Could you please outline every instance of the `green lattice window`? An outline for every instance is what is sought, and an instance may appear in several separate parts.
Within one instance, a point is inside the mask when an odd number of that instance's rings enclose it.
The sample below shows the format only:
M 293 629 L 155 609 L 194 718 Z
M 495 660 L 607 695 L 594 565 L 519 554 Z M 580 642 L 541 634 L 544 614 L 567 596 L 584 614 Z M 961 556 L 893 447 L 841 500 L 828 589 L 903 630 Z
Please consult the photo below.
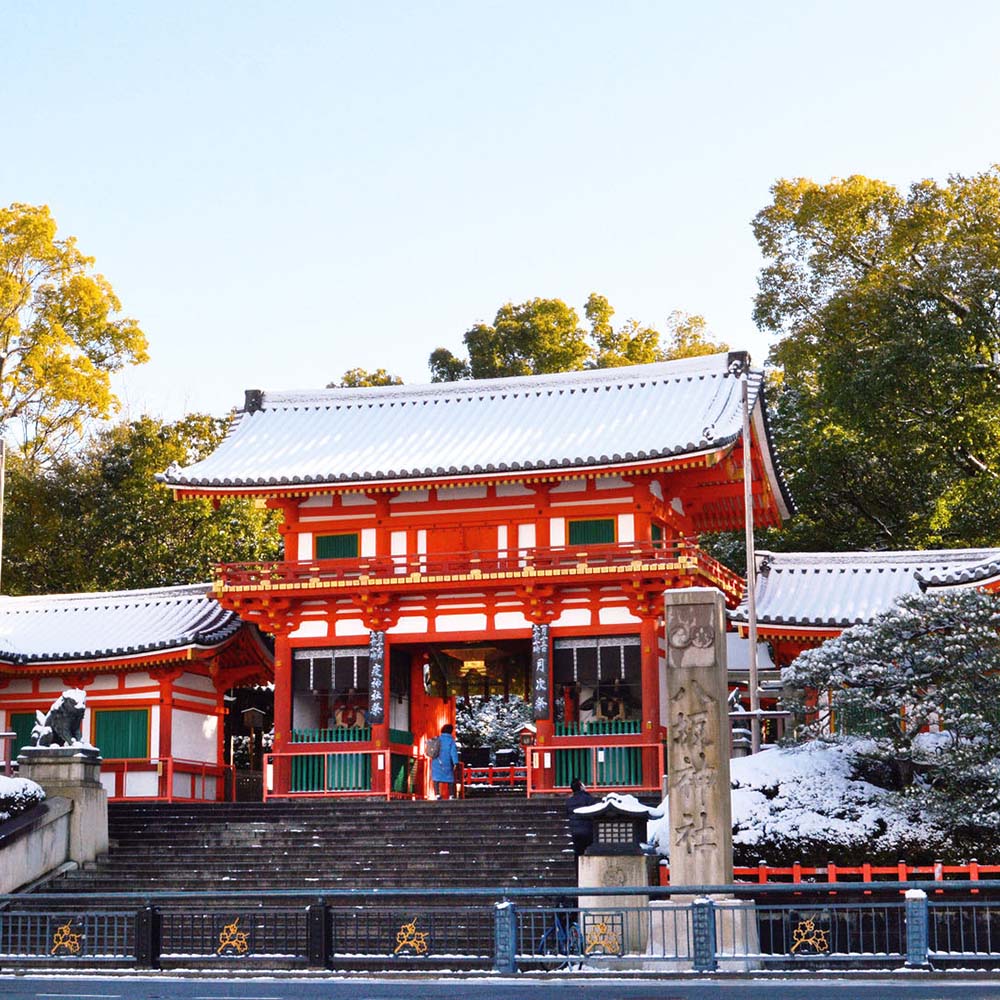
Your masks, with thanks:
M 359 558 L 359 533 L 348 533 L 346 534 L 324 535 L 317 536 L 315 540 L 315 554 L 317 559 Z
M 653 523 L 651 526 L 651 539 L 653 543 L 659 547 L 662 543 L 663 539 L 663 529 L 659 524 Z
M 606 544 L 615 542 L 615 519 L 611 518 L 606 519 L 572 520 L 568 523 L 569 532 L 568 539 L 570 545 Z
M 104 759 L 125 759 L 149 758 L 149 709 L 135 710 L 100 710 L 94 712 L 94 735 L 93 742 L 99 749 Z
M 36 721 L 35 714 L 31 711 L 21 713 L 11 713 L 9 717 L 9 728 L 17 734 L 12 746 L 12 755 L 15 759 L 20 749 L 30 744 L 31 733 Z

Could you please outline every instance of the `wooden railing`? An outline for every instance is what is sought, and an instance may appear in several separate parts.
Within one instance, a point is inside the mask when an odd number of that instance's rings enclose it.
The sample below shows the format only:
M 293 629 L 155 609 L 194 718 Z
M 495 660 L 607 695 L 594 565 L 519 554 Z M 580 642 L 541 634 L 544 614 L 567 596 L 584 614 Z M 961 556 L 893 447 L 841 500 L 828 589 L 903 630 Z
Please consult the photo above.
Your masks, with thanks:
M 814 888 L 817 884 L 840 885 L 847 889 L 851 883 L 871 883 L 879 881 L 903 882 L 932 880 L 939 882 L 956 880 L 973 882 L 1000 878 L 1000 865 L 980 864 L 974 860 L 965 864 L 947 865 L 940 861 L 927 865 L 911 865 L 901 860 L 897 864 L 880 866 L 868 863 L 852 866 L 829 863 L 825 866 L 807 866 L 797 863 L 790 866 L 770 866 L 763 861 L 755 866 L 734 867 L 734 881 L 761 884 L 782 884 L 810 886 Z M 659 885 L 669 885 L 669 862 L 663 860 L 659 867 Z M 864 890 L 864 894 L 870 894 L 872 890 Z M 835 895 L 837 890 L 831 890 L 830 894 Z
M 538 744 L 526 747 L 527 779 L 526 793 L 528 797 L 539 792 L 559 791 L 568 788 L 573 777 L 579 777 L 591 792 L 620 792 L 641 793 L 662 792 L 660 776 L 664 773 L 664 746 L 662 742 L 600 742 L 593 740 L 572 741 L 563 739 L 557 743 Z M 643 758 L 649 756 L 648 780 Z M 549 781 L 540 780 L 543 773 L 548 775 Z
M 387 555 L 357 558 L 255 563 L 230 563 L 217 566 L 216 592 L 247 591 L 344 586 L 358 582 L 400 585 L 450 577 L 507 579 L 513 576 L 535 576 L 582 575 L 634 569 L 645 572 L 675 572 L 702 577 L 713 582 L 735 600 L 743 594 L 744 579 L 701 550 L 693 541 L 682 540 L 662 543 L 648 542 L 544 548 L 512 548 L 494 553 L 481 551 L 428 554 Z
M 554 734 L 557 737 L 594 737 L 612 735 L 639 735 L 641 731 L 641 721 L 637 719 L 607 719 L 582 722 L 556 722 Z
M 102 773 L 114 775 L 114 791 L 109 793 L 109 801 L 223 801 L 232 785 L 234 770 L 233 765 L 188 760 L 174 757 L 145 759 L 107 759 L 102 762 Z M 156 791 L 151 790 L 147 793 L 128 794 L 129 775 L 148 775 L 151 785 L 155 784 Z M 189 793 L 185 794 L 184 790 L 176 790 L 175 785 L 182 784 L 185 777 L 189 780 Z

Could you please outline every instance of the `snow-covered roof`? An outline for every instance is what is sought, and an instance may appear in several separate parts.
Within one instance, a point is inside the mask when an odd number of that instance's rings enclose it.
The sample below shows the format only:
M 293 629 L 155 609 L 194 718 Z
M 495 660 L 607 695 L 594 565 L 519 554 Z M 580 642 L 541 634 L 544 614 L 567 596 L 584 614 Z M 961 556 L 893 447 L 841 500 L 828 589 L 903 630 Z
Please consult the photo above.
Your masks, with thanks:
M 115 592 L 17 597 L 0 597 L 0 661 L 17 664 L 104 659 L 129 656 L 186 647 L 210 647 L 219 645 L 236 633 L 242 624 L 238 616 L 209 597 L 210 584 Z
M 659 808 L 644 805 L 634 796 L 630 794 L 608 793 L 599 801 L 591 805 L 578 807 L 573 810 L 575 814 L 593 819 L 597 819 L 605 816 L 631 818 L 646 818 L 650 819 L 659 818 L 662 814 Z
M 576 468 L 620 466 L 712 451 L 733 445 L 741 434 L 741 379 L 737 376 L 749 359 L 742 353 L 716 355 L 648 365 L 493 380 L 305 392 L 248 392 L 245 408 L 236 415 L 228 436 L 212 455 L 185 468 L 174 465 L 158 478 L 177 487 L 216 489 L 379 482 Z M 772 455 L 761 404 L 755 419 L 773 493 L 779 505 L 789 505 Z M 748 383 L 751 407 L 761 398 L 762 372 L 750 372 Z
M 921 586 L 928 590 L 939 588 L 970 586 L 982 587 L 990 585 L 990 589 L 1000 581 L 1000 550 L 985 550 L 989 553 L 983 560 L 972 565 L 963 564 L 947 571 L 919 572 L 917 576 Z
M 839 628 L 869 621 L 876 615 L 889 609 L 899 596 L 919 592 L 930 581 L 957 580 L 965 574 L 970 577 L 961 583 L 972 586 L 978 581 L 972 578 L 977 568 L 1000 560 L 1000 549 L 961 549 L 908 551 L 838 553 L 797 553 L 757 552 L 756 615 L 760 625 Z M 730 616 L 736 622 L 747 622 L 747 604 L 745 600 Z

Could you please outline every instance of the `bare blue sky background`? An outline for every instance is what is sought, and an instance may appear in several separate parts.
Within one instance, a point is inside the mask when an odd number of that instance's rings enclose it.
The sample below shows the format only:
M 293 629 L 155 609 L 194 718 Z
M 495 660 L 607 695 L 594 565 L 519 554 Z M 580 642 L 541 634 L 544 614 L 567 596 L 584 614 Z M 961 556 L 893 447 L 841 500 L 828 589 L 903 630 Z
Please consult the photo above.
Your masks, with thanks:
M 409 382 L 427 381 L 426 355 L 439 344 L 459 350 L 463 332 L 507 300 L 560 297 L 580 310 L 591 290 L 607 295 L 618 314 L 661 326 L 672 309 L 703 313 L 715 334 L 763 359 L 768 347 L 749 315 L 761 260 L 749 226 L 777 177 L 869 174 L 897 183 L 982 170 L 1000 157 L 1000 5 L 993 2 L 787 3 L 549 2 L 92 2 L 3 0 L 0 7 L 3 60 L 0 81 L 7 123 L 0 163 L 0 200 L 49 204 L 64 235 L 75 235 L 149 334 L 151 361 L 119 382 L 128 414 L 225 413 L 249 388 L 319 387 L 353 366 L 386 366 Z

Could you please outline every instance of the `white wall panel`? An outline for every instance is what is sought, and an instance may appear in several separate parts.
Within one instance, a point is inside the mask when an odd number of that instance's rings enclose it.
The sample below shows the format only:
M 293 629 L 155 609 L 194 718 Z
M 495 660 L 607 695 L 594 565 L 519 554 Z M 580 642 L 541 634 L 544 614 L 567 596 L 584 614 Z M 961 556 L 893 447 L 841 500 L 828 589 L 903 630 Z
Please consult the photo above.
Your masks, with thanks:
M 628 514 L 619 514 L 617 518 L 618 525 L 617 529 L 618 533 L 618 541 L 621 543 L 629 543 L 635 541 L 635 524 L 634 515 L 630 513 Z
M 614 606 L 612 607 L 601 607 L 599 610 L 599 623 L 603 625 L 624 624 L 638 623 L 642 620 L 631 614 L 626 607 Z
M 453 614 L 437 616 L 435 624 L 436 630 L 440 632 L 482 631 L 488 627 L 486 614 Z
M 494 627 L 499 630 L 516 629 L 522 630 L 531 628 L 532 624 L 521 612 L 498 612 L 494 617 Z
M 298 628 L 289 634 L 289 638 L 323 638 L 328 635 L 329 629 L 327 621 L 322 619 L 310 619 L 302 622 Z
M 217 742 L 218 720 L 216 716 L 174 709 L 173 714 L 171 740 L 172 744 L 171 753 L 176 758 L 213 763 L 217 763 Z
M 155 770 L 140 772 L 130 772 L 125 775 L 124 792 L 125 797 L 157 797 L 159 784 L 157 772 Z
M 554 547 L 564 546 L 566 543 L 566 535 L 565 518 L 560 517 L 550 518 L 550 544 Z

